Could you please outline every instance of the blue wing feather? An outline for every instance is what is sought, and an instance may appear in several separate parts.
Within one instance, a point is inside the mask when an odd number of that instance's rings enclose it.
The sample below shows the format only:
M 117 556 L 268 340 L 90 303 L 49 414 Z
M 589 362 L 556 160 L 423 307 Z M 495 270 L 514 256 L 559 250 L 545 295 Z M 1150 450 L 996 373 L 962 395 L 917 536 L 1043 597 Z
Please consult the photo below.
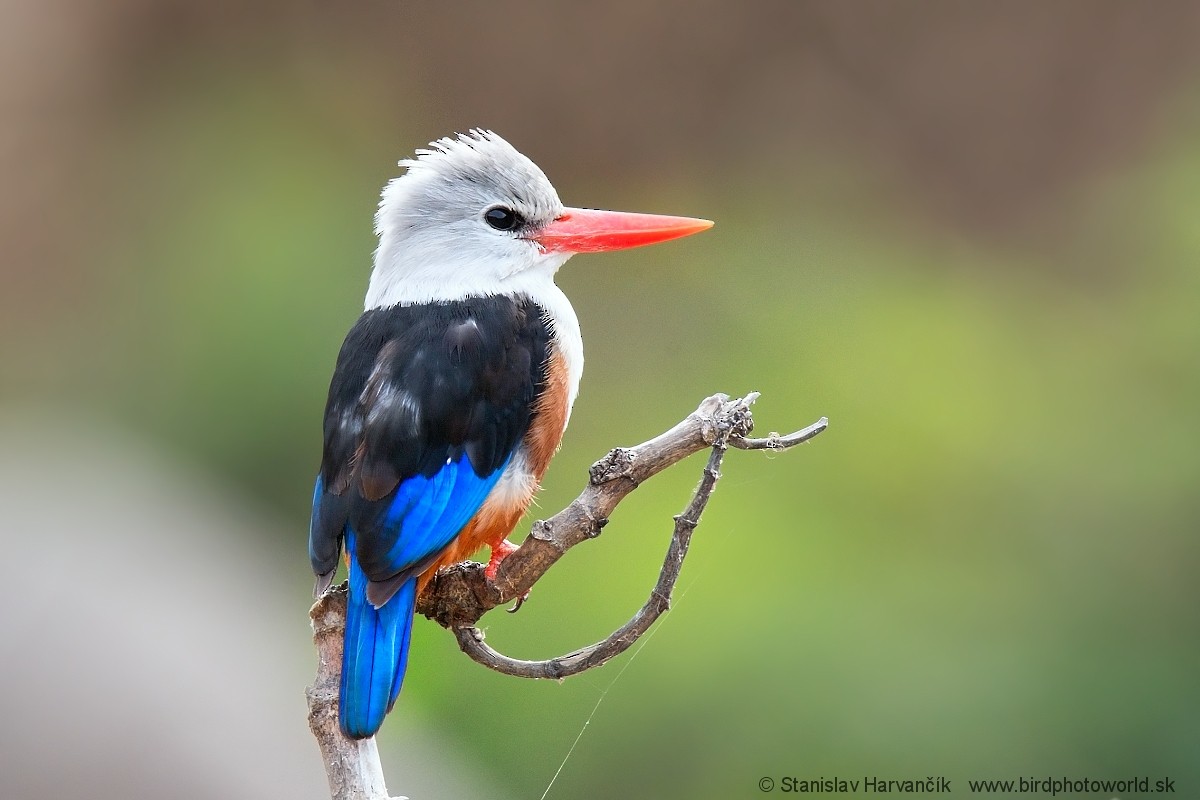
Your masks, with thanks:
M 398 531 L 394 545 L 388 550 L 387 559 L 392 570 L 399 572 L 426 561 L 446 547 L 479 509 L 488 494 L 498 481 L 508 463 L 508 458 L 493 473 L 482 477 L 477 475 L 465 455 L 441 468 L 431 479 L 417 476 L 402 482 L 382 523 L 385 528 Z
M 399 694 L 406 664 L 416 597 L 417 574 L 411 575 L 383 605 L 377 608 L 366 598 L 369 582 L 356 554 L 358 536 L 347 527 L 346 543 L 350 558 L 349 596 L 340 691 L 339 722 L 348 735 L 358 738 L 374 735 Z M 397 532 L 395 544 L 388 553 L 388 560 L 397 573 L 421 565 L 445 548 L 478 510 L 495 485 L 508 462 L 487 476 L 477 476 L 465 454 L 430 477 L 415 476 L 400 483 L 380 525 Z

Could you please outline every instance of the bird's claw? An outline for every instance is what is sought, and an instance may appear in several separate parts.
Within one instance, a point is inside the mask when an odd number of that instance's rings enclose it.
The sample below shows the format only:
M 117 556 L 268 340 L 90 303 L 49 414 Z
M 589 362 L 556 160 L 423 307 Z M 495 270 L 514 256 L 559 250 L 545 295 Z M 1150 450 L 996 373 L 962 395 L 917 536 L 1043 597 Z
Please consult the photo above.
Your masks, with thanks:
M 515 613 L 520 610 L 524 603 L 528 600 L 531 590 L 529 590 L 516 599 L 515 603 L 511 608 L 507 609 L 507 613 Z

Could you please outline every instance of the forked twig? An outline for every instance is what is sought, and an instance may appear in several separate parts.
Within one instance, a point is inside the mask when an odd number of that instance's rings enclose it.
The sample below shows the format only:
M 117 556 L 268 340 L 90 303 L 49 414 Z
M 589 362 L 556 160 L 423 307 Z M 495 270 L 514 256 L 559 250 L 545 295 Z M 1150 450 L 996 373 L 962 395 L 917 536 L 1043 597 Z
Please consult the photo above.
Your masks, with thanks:
M 638 478 L 634 486 L 703 446 L 692 449 L 693 439 L 689 436 L 688 421 L 694 419 L 705 433 L 710 423 L 715 433 L 701 481 L 685 511 L 676 516 L 673 535 L 657 581 L 646 602 L 625 624 L 601 641 L 559 657 L 536 661 L 515 659 L 501 654 L 485 643 L 483 632 L 472 625 L 461 625 L 454 628 L 460 648 L 476 662 L 502 673 L 519 677 L 561 679 L 604 664 L 633 645 L 670 606 L 672 594 L 694 531 L 720 476 L 720 468 L 727 448 L 784 450 L 810 440 L 826 428 L 829 422 L 824 418 L 802 430 L 784 437 L 774 434 L 764 439 L 744 438 L 753 425 L 748 406 L 759 396 L 755 393 L 731 402 L 719 395 L 706 400 L 694 414 L 670 432 L 653 441 L 659 443 L 670 434 L 677 433 L 678 448 L 666 448 L 660 451 L 656 467 Z M 606 495 L 598 489 L 613 477 L 608 461 L 633 462 L 642 456 L 643 445 L 626 451 L 615 450 L 591 468 L 592 482 L 568 509 L 541 525 L 554 532 L 557 526 L 573 527 L 586 520 L 589 531 L 597 518 L 595 508 L 602 508 L 605 520 L 617 503 L 633 489 Z M 569 514 L 573 509 L 589 509 L 587 514 Z M 573 545 L 564 541 L 563 551 Z M 627 476 L 623 467 L 617 473 Z M 566 539 L 560 535 L 546 538 Z M 721 404 L 714 411 L 714 401 Z

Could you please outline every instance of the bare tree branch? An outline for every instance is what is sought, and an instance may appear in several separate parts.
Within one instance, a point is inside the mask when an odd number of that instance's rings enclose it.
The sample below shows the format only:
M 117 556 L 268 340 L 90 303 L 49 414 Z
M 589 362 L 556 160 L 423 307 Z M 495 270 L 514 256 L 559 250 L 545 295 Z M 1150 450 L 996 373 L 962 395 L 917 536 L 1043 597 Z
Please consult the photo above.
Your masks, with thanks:
M 508 675 L 532 678 L 563 678 L 603 664 L 632 645 L 670 605 L 671 595 L 694 531 L 719 478 L 722 460 L 728 446 L 750 450 L 783 450 L 808 441 L 828 427 L 825 417 L 803 430 L 784 436 L 773 433 L 764 439 L 747 438 L 754 425 L 749 407 L 759 395 L 755 392 L 735 401 L 720 393 L 704 400 L 695 412 L 668 431 L 636 447 L 614 449 L 591 467 L 588 486 L 567 508 L 547 520 L 535 522 L 525 542 L 502 562 L 494 581 L 487 581 L 481 564 L 466 562 L 440 571 L 419 598 L 416 610 L 454 631 L 461 649 L 477 662 Z M 712 449 L 697 491 L 683 513 L 675 517 L 674 531 L 657 583 L 643 607 L 607 639 L 558 658 L 541 661 L 523 661 L 504 656 L 483 643 L 483 633 L 473 625 L 486 611 L 524 597 L 533 585 L 569 548 L 599 535 L 616 505 L 647 479 L 707 447 Z M 310 611 L 320 660 L 316 682 L 309 688 L 310 726 L 322 750 L 334 800 L 385 800 L 387 796 L 374 739 L 359 741 L 345 739 L 337 725 L 337 696 L 346 600 L 344 584 L 327 592 Z
M 816 422 L 799 431 L 787 435 L 783 435 L 773 432 L 766 437 L 753 439 L 743 438 L 731 438 L 729 442 L 730 446 L 745 450 L 783 450 L 808 441 L 825 430 L 828 426 L 828 418 L 822 417 Z
M 716 433 L 702 479 L 685 511 L 675 517 L 674 532 L 657 581 L 646 602 L 631 619 L 604 640 L 560 657 L 539 661 L 519 660 L 503 655 L 485 644 L 483 632 L 472 626 L 457 627 L 455 633 L 461 649 L 476 662 L 502 673 L 518 677 L 561 679 L 601 665 L 623 652 L 647 632 L 655 620 L 670 607 L 671 597 L 694 531 L 720 476 L 720 467 L 728 445 L 746 449 L 786 449 L 812 439 L 828 426 L 825 417 L 803 430 L 784 437 L 774 434 L 764 439 L 745 439 L 752 425 L 748 406 L 759 396 L 754 393 L 741 400 L 729 401 L 722 396 L 708 398 L 695 413 L 669 434 L 677 431 L 697 414 L 703 419 L 713 407 L 714 401 L 720 403 L 710 418 Z M 599 502 L 588 494 L 597 494 L 597 474 L 607 479 L 609 472 L 603 460 L 592 467 L 592 482 L 568 509 L 542 525 L 548 526 L 577 524 L 594 516 L 565 515 L 574 507 L 593 508 Z M 639 480 L 639 482 L 701 448 L 696 446 L 677 458 L 672 453 L 660 461 L 661 465 Z M 611 499 L 604 512 L 606 516 L 629 491 Z M 645 444 L 629 451 L 632 460 L 636 460 Z M 690 448 L 692 439 L 681 435 L 680 446 Z M 653 441 L 660 443 L 667 434 Z

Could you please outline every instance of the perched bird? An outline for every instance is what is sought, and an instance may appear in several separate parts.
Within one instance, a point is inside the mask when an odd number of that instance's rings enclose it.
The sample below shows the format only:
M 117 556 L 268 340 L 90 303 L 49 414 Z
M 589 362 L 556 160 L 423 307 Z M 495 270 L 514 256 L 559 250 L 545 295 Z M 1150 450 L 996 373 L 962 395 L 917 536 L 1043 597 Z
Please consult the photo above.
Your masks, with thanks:
M 437 141 L 399 164 L 407 170 L 384 187 L 374 226 L 379 239 L 362 316 L 348 333 L 337 359 L 325 410 L 323 455 L 314 491 L 308 546 L 319 597 L 330 585 L 344 544 L 349 574 L 349 594 L 340 687 L 339 723 L 348 737 L 372 737 L 397 698 L 405 670 L 416 597 L 438 568 L 463 560 L 485 544 L 491 547 L 488 578 L 515 546 L 506 539 L 529 505 L 565 430 L 583 368 L 582 340 L 576 313 L 554 281 L 555 273 L 573 254 L 623 249 L 688 235 L 711 227 L 708 220 L 566 208 L 542 170 L 494 132 L 477 130 Z

